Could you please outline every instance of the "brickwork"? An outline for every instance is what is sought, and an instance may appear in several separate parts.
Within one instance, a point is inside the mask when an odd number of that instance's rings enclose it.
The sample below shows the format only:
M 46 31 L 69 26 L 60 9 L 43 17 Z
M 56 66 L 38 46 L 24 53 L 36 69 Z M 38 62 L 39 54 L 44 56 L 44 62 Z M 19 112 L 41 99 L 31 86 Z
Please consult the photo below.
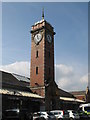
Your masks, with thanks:
M 32 30 L 31 41 L 32 39 L 31 44 L 31 65 L 30 69 L 31 67 L 30 74 L 30 85 L 33 91 L 39 94 L 40 94 L 40 93 L 39 91 L 41 91 L 41 93 L 41 94 L 45 95 L 43 94 L 45 93 L 42 93 L 44 90 L 38 90 L 39 89 L 41 88 L 39 87 L 44 87 L 44 81 L 47 80 L 48 80 L 49 83 L 49 80 L 54 80 L 54 42 L 53 35 L 54 31 L 53 33 L 53 28 L 50 24 L 45 21 L 40 21 L 42 22 L 36 23 L 36 24 L 32 26 L 32 28 L 31 32 Z M 35 34 L 39 33 L 39 31 L 42 35 L 42 39 L 37 46 L 36 43 L 35 45 L 34 38 Z M 50 42 L 49 44 L 46 38 L 47 33 L 48 34 L 48 30 L 52 37 L 52 41 L 51 45 Z M 36 67 L 38 67 L 38 74 L 36 74 Z M 38 51 L 38 57 L 36 57 L 36 51 Z M 39 88 L 37 89 L 37 86 Z M 36 87 L 36 90 L 35 88 Z
M 86 100 L 86 96 L 84 95 L 78 95 L 74 97 L 78 98 L 77 99 L 85 101 Z
M 54 34 L 55 34 L 52 26 L 44 20 L 43 20 L 39 22 L 34 24 L 32 27 L 31 34 L 31 59 L 30 76 L 30 86 L 33 92 L 43 96 L 44 97 L 45 97 L 46 110 L 51 110 L 53 106 L 54 108 L 56 105 L 58 103 L 54 101 L 57 101 L 56 88 L 57 88 L 55 83 L 54 80 Z M 35 44 L 34 39 L 34 38 L 37 33 L 41 33 L 42 35 L 42 40 L 37 44 Z M 48 33 L 52 38 L 52 43 L 48 42 L 47 37 Z M 36 67 L 38 67 L 37 70 L 38 74 L 36 74 Z M 38 58 L 37 55 L 37 50 L 38 52 Z

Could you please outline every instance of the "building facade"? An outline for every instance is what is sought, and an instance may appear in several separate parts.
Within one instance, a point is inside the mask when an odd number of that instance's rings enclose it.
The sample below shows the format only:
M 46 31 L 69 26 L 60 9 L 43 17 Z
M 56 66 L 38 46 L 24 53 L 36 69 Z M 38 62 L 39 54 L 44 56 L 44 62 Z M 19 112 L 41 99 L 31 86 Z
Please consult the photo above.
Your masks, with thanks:
M 77 98 L 77 99 L 81 100 L 86 101 L 86 91 L 72 91 L 74 92 L 69 92 Z
M 0 83 L 2 84 L 2 88 L 0 88 L 0 96 L 2 96 L 2 112 L 8 109 L 13 109 L 17 108 L 22 109 L 26 109 L 30 112 L 35 112 L 40 110 L 40 107 L 44 100 L 43 97 L 40 96 L 36 94 L 33 94 L 31 90 L 30 89 L 30 78 L 28 78 L 24 76 L 19 75 L 11 73 L 3 72 L 5 71 L 0 71 L 0 73 L 2 76 L 1 80 L 0 78 Z
M 90 102 L 90 91 L 88 86 L 87 85 L 86 91 L 74 91 L 69 93 L 73 95 L 77 98 L 77 99 L 82 100 L 88 103 Z

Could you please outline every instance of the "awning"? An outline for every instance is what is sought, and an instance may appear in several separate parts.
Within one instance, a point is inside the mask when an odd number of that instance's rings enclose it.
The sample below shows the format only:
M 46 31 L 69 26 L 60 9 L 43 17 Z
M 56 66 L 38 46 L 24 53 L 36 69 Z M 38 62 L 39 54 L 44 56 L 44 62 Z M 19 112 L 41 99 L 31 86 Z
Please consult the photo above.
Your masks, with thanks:
M 62 97 L 60 97 L 60 100 L 68 101 L 75 102 L 80 102 L 84 103 L 85 101 L 74 98 Z
M 0 89 L 0 94 L 15 95 L 18 96 L 30 97 L 35 98 L 43 98 L 43 97 L 36 94 L 35 94 L 28 92 L 18 91 L 14 91 L 13 89 L 13 91 L 5 89 Z

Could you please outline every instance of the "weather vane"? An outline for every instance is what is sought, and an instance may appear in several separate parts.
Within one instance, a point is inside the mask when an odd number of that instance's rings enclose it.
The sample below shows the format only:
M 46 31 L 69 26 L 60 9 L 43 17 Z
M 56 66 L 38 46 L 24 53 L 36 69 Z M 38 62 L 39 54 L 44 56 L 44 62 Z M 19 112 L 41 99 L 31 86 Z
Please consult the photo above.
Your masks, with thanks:
M 42 19 L 44 19 L 44 7 L 42 10 Z

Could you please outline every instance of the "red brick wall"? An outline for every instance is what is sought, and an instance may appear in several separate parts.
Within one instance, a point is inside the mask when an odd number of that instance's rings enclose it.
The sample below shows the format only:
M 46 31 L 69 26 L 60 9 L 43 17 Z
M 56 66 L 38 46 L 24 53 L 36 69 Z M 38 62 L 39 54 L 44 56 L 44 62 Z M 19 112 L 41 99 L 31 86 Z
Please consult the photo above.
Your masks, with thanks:
M 81 100 L 85 100 L 85 95 L 80 95 L 82 96 L 74 96 L 78 99 Z
M 44 36 L 38 45 L 35 44 L 33 34 L 32 34 L 31 49 L 31 60 L 30 75 L 30 84 L 31 88 L 34 87 L 36 87 L 36 90 L 33 90 L 33 92 L 35 92 L 39 94 L 40 95 L 44 95 L 44 89 L 43 91 L 40 87 L 42 86 L 43 88 L 44 84 Z M 36 52 L 38 49 L 38 56 L 36 59 Z M 36 67 L 38 67 L 38 74 L 36 74 Z M 38 83 L 38 85 L 34 84 L 37 83 Z M 38 87 L 40 89 L 37 89 Z M 35 28 L 36 30 L 36 27 Z
M 54 81 L 54 34 L 53 27 L 48 23 L 45 21 L 43 21 L 37 24 L 32 26 L 31 34 L 32 32 L 31 39 L 31 59 L 30 76 L 30 85 L 33 92 L 37 92 L 36 93 L 45 97 L 45 109 L 47 110 L 58 109 L 59 107 L 59 96 L 56 95 L 56 89 L 57 87 Z M 42 31 L 43 37 L 39 44 L 37 46 L 34 42 L 34 36 L 36 32 L 37 34 L 40 30 L 41 33 Z M 47 40 L 47 34 L 50 34 L 52 37 L 52 43 L 49 43 Z M 38 67 L 39 68 L 38 75 L 36 75 L 36 67 Z M 38 49 L 38 56 L 40 57 L 36 58 L 36 52 Z M 37 85 L 34 84 L 37 83 Z M 50 53 L 50 57 L 49 55 Z
M 42 46 L 43 46 L 43 40 L 39 43 L 40 44 L 36 46 L 34 42 L 35 41 L 32 41 L 31 54 L 31 67 L 29 68 L 31 68 L 30 72 L 31 70 L 30 75 L 30 83 L 32 87 L 35 85 L 35 82 L 41 85 L 43 85 L 43 82 L 44 78 L 43 80 L 44 74 L 44 50 Z M 36 58 L 36 52 L 38 49 L 38 58 Z M 38 67 L 38 73 L 36 76 L 36 67 Z
M 49 43 L 48 42 L 46 38 L 46 41 L 45 46 L 46 44 L 45 53 L 45 78 L 47 81 L 50 77 L 51 80 L 54 80 L 54 39 L 51 44 Z M 49 71 L 49 67 L 50 69 L 50 74 Z M 50 56 L 49 58 L 49 54 L 50 52 Z
M 37 24 L 38 25 L 34 25 L 32 26 L 31 45 L 31 60 L 30 75 L 30 85 L 32 90 L 40 95 L 43 95 L 44 97 L 45 93 L 45 89 L 40 87 L 44 87 L 44 80 L 47 80 L 48 84 L 52 79 L 53 82 L 54 78 L 54 34 L 53 29 L 51 25 L 45 21 L 42 22 Z M 34 39 L 35 31 L 37 34 L 37 30 L 38 32 L 40 31 L 43 35 L 42 39 L 38 45 L 35 44 Z M 51 45 L 50 43 L 48 43 L 46 35 L 49 34 L 52 36 L 52 41 Z M 36 52 L 38 49 L 38 58 L 36 58 Z M 36 76 L 36 67 L 38 67 L 38 73 Z M 38 85 L 34 84 L 37 83 L 38 83 Z M 49 58 L 49 54 L 50 52 L 50 56 Z M 41 27 L 44 26 L 43 28 Z M 38 30 L 39 29 L 41 30 Z

